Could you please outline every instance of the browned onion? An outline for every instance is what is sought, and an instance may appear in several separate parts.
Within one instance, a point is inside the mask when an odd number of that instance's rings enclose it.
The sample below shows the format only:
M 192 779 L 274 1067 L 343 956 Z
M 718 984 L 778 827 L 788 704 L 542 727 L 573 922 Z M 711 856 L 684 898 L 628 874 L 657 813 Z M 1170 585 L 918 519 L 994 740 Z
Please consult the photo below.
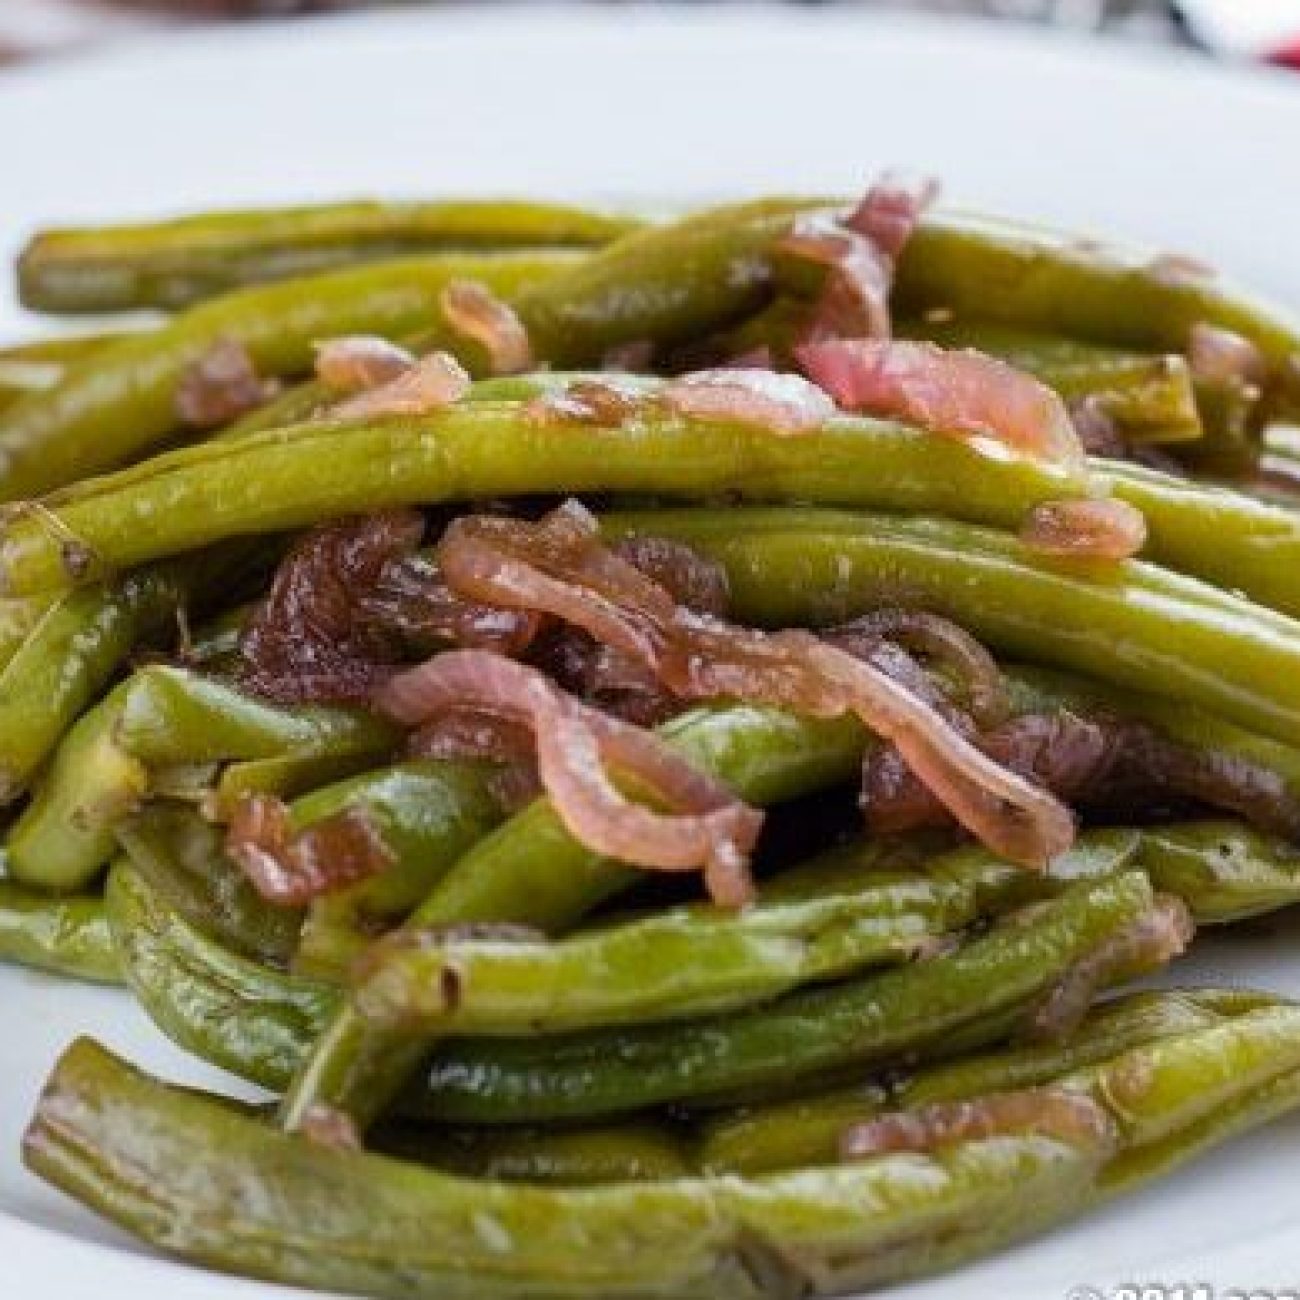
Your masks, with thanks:
M 572 503 L 536 524 L 515 520 L 465 518 L 450 527 L 438 554 L 450 586 L 472 600 L 543 612 L 580 627 L 603 644 L 639 659 L 681 699 L 737 698 L 825 717 L 853 711 L 871 729 L 897 745 L 911 768 L 963 824 L 1011 860 L 1040 867 L 1072 841 L 1073 823 L 1068 811 L 1051 796 L 993 762 L 930 705 L 877 668 L 802 632 L 767 634 L 682 610 L 668 592 L 600 544 L 595 519 Z
M 359 519 L 344 520 L 315 529 L 296 542 L 277 570 L 268 595 L 251 617 L 241 637 L 241 682 L 256 693 L 281 702 L 364 700 L 400 658 L 400 646 L 391 629 L 378 625 L 365 606 L 389 563 L 409 554 L 420 542 L 424 522 L 416 511 L 395 511 Z
M 355 1152 L 363 1149 L 363 1141 L 354 1120 L 347 1112 L 326 1103 L 314 1102 L 307 1109 L 296 1131 L 302 1137 L 314 1144 L 329 1150 Z
M 943 349 L 929 343 L 862 340 L 834 340 L 797 346 L 796 357 L 808 376 L 827 391 L 840 407 L 869 415 L 902 420 L 932 432 L 961 438 L 984 437 L 1028 456 L 1067 466 L 1082 466 L 1085 454 L 1070 416 L 1057 394 L 1034 378 L 1001 360 L 976 351 Z
M 972 719 L 981 730 L 1003 723 L 1009 712 L 1009 701 L 1001 670 L 987 649 L 964 629 L 940 615 L 916 609 L 887 608 L 871 612 L 825 633 L 823 638 L 862 659 L 868 657 L 874 640 L 889 639 L 908 649 L 937 660 L 953 673 L 963 694 Z
M 823 390 L 801 376 L 754 368 L 717 368 L 692 372 L 671 381 L 659 395 L 661 403 L 677 413 L 703 419 L 715 419 L 755 426 L 777 434 L 801 434 L 820 427 L 836 414 L 835 405 Z
M 727 614 L 730 602 L 729 578 L 726 569 L 713 558 L 701 555 L 684 543 L 675 539 L 643 534 L 621 538 L 611 547 L 614 553 L 667 591 L 676 602 L 697 613 L 723 617 Z
M 1188 948 L 1196 930 L 1190 913 L 1183 900 L 1159 893 L 1146 914 L 1075 964 L 1036 1010 L 1028 1027 L 1030 1036 L 1037 1041 L 1060 1042 L 1076 1031 L 1100 991 L 1116 983 L 1158 970 Z
M 939 187 L 936 178 L 910 175 L 897 171 L 888 171 L 870 188 L 855 210 L 845 220 L 843 225 L 870 240 L 882 253 L 896 260 L 910 239 L 922 215 L 938 197 Z
M 448 323 L 457 333 L 479 345 L 486 351 L 490 372 L 494 375 L 518 374 L 534 368 L 533 350 L 525 327 L 514 309 L 498 298 L 481 282 L 469 280 L 456 280 L 447 285 L 440 296 L 440 306 Z
M 225 849 L 263 897 L 279 906 L 302 906 L 317 898 L 377 874 L 391 865 L 394 857 L 362 809 L 351 808 L 298 831 L 293 831 L 289 809 L 279 799 L 265 795 L 247 795 L 239 802 L 228 830 Z
M 236 339 L 224 338 L 217 341 L 185 369 L 176 388 L 174 402 L 177 416 L 183 424 L 195 429 L 211 429 L 232 422 L 266 402 L 277 391 L 277 383 L 259 377 L 253 358 L 247 348 Z
M 541 782 L 566 828 L 590 850 L 650 869 L 672 871 L 703 869 L 711 896 L 721 905 L 740 906 L 753 894 L 746 863 L 762 823 L 762 814 L 739 801 L 722 784 L 702 774 L 657 736 L 604 715 L 562 692 L 540 671 L 484 651 L 451 651 L 395 677 L 378 692 L 377 701 L 395 720 L 412 727 L 453 707 L 474 707 L 502 715 L 527 725 L 533 733 Z M 641 782 L 674 812 L 663 813 L 629 800 L 610 779 L 611 767 Z
M 852 1126 L 840 1137 L 841 1158 L 850 1160 L 903 1152 L 927 1153 L 958 1143 L 1012 1135 L 1047 1137 L 1090 1148 L 1100 1145 L 1110 1149 L 1118 1144 L 1119 1134 L 1109 1112 L 1086 1093 L 1050 1087 L 1000 1093 L 969 1100 L 940 1102 L 877 1116 Z
M 352 419 L 389 416 L 418 416 L 444 409 L 464 397 L 470 386 L 469 376 L 454 357 L 444 352 L 434 352 L 417 360 L 394 378 L 356 394 L 334 407 L 332 413 L 335 417 Z
M 543 620 L 535 613 L 470 602 L 450 589 L 436 561 L 419 554 L 391 561 L 384 566 L 372 589 L 361 598 L 360 607 L 376 627 L 398 633 L 403 641 L 427 652 L 441 643 L 459 648 L 489 649 L 512 656 L 524 653 L 540 633 Z
M 340 395 L 350 395 L 370 390 L 400 377 L 415 365 L 417 359 L 410 351 L 382 337 L 373 335 L 335 337 L 316 346 L 315 375 L 331 391 Z
M 609 427 L 618 427 L 642 409 L 643 397 L 637 390 L 614 381 L 576 380 L 567 385 L 563 391 L 545 394 L 530 400 L 524 407 L 525 419 L 542 424 L 562 420 Z
M 1115 421 L 1108 412 L 1103 401 L 1098 394 L 1090 394 L 1072 405 L 1069 411 L 1077 434 L 1084 449 L 1088 454 L 1123 459 L 1128 453 L 1128 447 Z
M 1116 498 L 1091 498 L 1087 499 L 1070 499 L 1040 503 L 1029 512 L 1019 532 L 1020 539 L 1030 549 L 1046 555 L 1112 561 L 1128 559 L 1140 552 L 1147 539 L 1146 519 L 1136 507 Z
M 1267 376 L 1267 364 L 1262 353 L 1253 342 L 1236 332 L 1202 322 L 1194 325 L 1190 333 L 1188 347 L 1189 364 L 1197 378 L 1212 381 L 1258 385 L 1263 383 Z
M 822 291 L 801 334 L 807 340 L 820 340 L 847 337 L 888 338 L 892 332 L 888 300 L 894 272 L 892 259 L 873 243 L 827 214 L 809 213 L 796 219 L 789 234 L 777 245 L 782 253 L 826 268 Z

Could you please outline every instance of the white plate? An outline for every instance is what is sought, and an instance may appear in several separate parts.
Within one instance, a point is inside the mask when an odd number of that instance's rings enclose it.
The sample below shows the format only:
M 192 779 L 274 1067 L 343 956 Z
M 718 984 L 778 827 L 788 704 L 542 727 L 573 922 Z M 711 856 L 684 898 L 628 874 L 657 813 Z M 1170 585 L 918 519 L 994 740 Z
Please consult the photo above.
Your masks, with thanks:
M 37 223 L 157 213 L 190 206 L 364 193 L 474 192 L 693 199 L 770 189 L 851 190 L 880 165 L 898 161 L 940 173 L 960 201 L 1107 231 L 1206 256 L 1300 303 L 1300 260 L 1293 231 L 1300 208 L 1300 80 L 1232 77 L 1188 61 L 966 25 L 905 23 L 841 11 L 646 11 L 622 8 L 593 10 L 434 11 L 161 41 L 113 55 L 0 77 L 0 139 L 5 140 L 0 256 Z M 1296 1283 L 1300 1228 L 1293 1185 L 1300 1158 L 1300 1122 L 1284 1122 L 1215 1156 L 1172 1181 L 948 1280 L 900 1290 L 912 1300 L 958 1294 L 1041 1300 L 1134 1282 L 1276 1289 Z M 20 1130 L 53 1057 L 77 1032 L 91 1032 L 174 1077 L 212 1083 L 212 1076 L 163 1042 L 125 997 L 0 970 L 5 1025 L 0 1054 L 0 1248 L 6 1293 L 122 1300 L 156 1289 L 180 1300 L 267 1294 L 267 1289 L 159 1262 L 23 1174 L 16 1156 Z M 1256 983 L 1300 994 L 1292 919 L 1205 944 L 1188 978 Z M 11 334 L 23 323 L 15 306 L 0 297 L 0 331 Z

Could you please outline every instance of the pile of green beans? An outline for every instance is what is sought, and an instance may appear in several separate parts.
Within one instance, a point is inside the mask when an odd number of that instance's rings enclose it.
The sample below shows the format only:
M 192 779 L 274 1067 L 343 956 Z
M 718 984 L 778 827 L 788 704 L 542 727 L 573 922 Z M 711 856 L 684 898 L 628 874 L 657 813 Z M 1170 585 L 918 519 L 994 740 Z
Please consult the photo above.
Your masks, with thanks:
M 787 235 L 844 213 L 838 199 L 775 196 L 659 221 L 556 204 L 459 199 L 216 213 L 113 228 L 38 232 L 18 263 L 22 301 L 48 314 L 147 313 L 140 324 L 0 347 L 0 958 L 58 977 L 121 985 L 174 1043 L 273 1095 L 272 1105 L 244 1106 L 161 1083 L 83 1038 L 56 1065 L 23 1144 L 30 1168 L 105 1216 L 177 1256 L 254 1277 L 376 1296 L 771 1300 L 854 1291 L 952 1267 L 1084 1211 L 1300 1104 L 1300 1006 L 1245 990 L 1123 991 L 1167 964 L 1189 934 L 1300 904 L 1300 844 L 1221 808 L 1185 802 L 1087 822 L 1045 873 L 1029 873 L 948 828 L 872 834 L 848 823 L 856 783 L 883 743 L 858 721 L 717 698 L 676 713 L 657 734 L 693 766 L 769 816 L 754 902 L 738 912 L 703 901 L 696 880 L 666 884 L 584 845 L 544 794 L 520 806 L 490 760 L 417 757 L 403 731 L 367 705 L 277 703 L 245 684 L 242 638 L 292 541 L 315 525 L 398 507 L 423 508 L 438 525 L 479 504 L 585 499 L 606 542 L 672 538 L 719 566 L 738 624 L 820 630 L 887 607 L 947 617 L 996 658 L 1007 720 L 1079 717 L 1143 730 L 1208 771 L 1239 771 L 1300 809 L 1300 514 L 1290 496 L 1257 488 L 1270 459 L 1294 453 L 1279 424 L 1300 414 L 1300 323 L 1208 274 L 1012 223 L 945 212 L 926 214 L 897 261 L 891 304 L 900 336 L 989 353 L 1109 422 L 1130 457 L 1052 464 L 896 421 L 841 413 L 794 437 L 738 415 L 684 413 L 664 393 L 682 368 L 762 346 L 787 359 L 826 269 L 797 261 Z M 227 840 L 249 797 L 278 801 L 292 835 L 349 818 L 367 828 L 384 868 L 289 907 L 261 895 Z M 455 356 L 474 380 L 464 398 L 426 413 L 339 419 L 313 365 L 317 343 L 356 333 Z M 1046 556 L 1018 535 L 1035 506 L 1110 496 L 1142 512 L 1148 535 L 1140 556 L 1118 562 Z M 220 344 L 239 344 L 273 393 L 216 429 L 186 429 L 177 395 L 198 362 Z M 535 367 L 506 375 L 448 313 L 445 290 L 464 279 L 482 284 L 527 332 Z M 1255 350 L 1251 382 L 1201 373 L 1192 343 L 1197 325 L 1232 331 Z M 607 419 L 560 400 L 576 385 L 614 382 L 624 411 Z M 927 683 L 948 700 L 961 683 L 922 653 Z

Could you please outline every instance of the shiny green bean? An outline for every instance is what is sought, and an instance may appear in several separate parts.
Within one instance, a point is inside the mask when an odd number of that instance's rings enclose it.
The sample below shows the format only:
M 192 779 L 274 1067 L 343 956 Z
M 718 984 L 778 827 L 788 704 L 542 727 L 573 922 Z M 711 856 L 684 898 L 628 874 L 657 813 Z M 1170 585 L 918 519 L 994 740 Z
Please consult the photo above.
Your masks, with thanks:
M 209 213 L 144 224 L 46 230 L 33 237 L 20 256 L 17 269 L 20 298 L 31 309 L 55 313 L 112 312 L 151 308 L 173 311 L 231 290 L 409 254 L 602 245 L 642 224 L 634 217 L 556 204 L 517 201 L 469 200 L 361 202 Z
M 529 924 L 548 931 L 568 930 L 591 908 L 629 886 L 639 875 L 633 868 L 589 852 L 568 833 L 547 800 L 539 800 L 482 840 L 453 866 L 411 916 L 414 927 L 476 922 Z M 855 719 L 811 720 L 759 708 L 735 706 L 690 712 L 667 723 L 661 732 L 700 768 L 724 780 L 741 798 L 758 805 L 776 804 L 852 778 L 867 740 Z M 428 1041 L 369 1026 L 348 1007 L 333 1020 L 285 1098 L 281 1120 L 292 1129 L 317 1102 L 340 1106 L 366 1121 L 378 1115 L 427 1053 Z
M 102 897 L 95 895 L 53 898 L 0 879 L 0 961 L 12 962 L 76 979 L 102 983 L 119 983 L 121 973 Z
M 711 1017 L 686 1023 L 599 1031 L 548 1040 L 461 1040 L 431 1062 L 421 1096 L 431 1118 L 468 1123 L 526 1122 L 622 1113 L 671 1102 L 708 1100 L 758 1088 L 787 1087 L 844 1071 L 942 1052 L 956 1036 L 968 1047 L 999 1040 L 1085 956 L 1148 914 L 1153 902 L 1146 877 L 1130 872 L 1078 883 L 1039 907 L 1032 921 L 1010 918 L 957 950 L 899 969 L 857 977 L 839 985 L 791 993 L 770 1005 L 727 1017 Z
M 607 516 L 603 524 L 611 536 L 642 532 L 678 538 L 722 563 L 731 578 L 733 614 L 742 621 L 777 626 L 838 622 L 883 604 L 917 606 L 948 615 L 998 652 L 1066 668 L 1112 683 L 1206 708 L 1242 725 L 1289 743 L 1300 743 L 1300 663 L 1290 666 L 1300 644 L 1300 626 L 1229 594 L 1142 562 L 1130 561 L 1097 572 L 1038 556 L 1005 534 L 945 521 L 798 510 L 660 511 Z

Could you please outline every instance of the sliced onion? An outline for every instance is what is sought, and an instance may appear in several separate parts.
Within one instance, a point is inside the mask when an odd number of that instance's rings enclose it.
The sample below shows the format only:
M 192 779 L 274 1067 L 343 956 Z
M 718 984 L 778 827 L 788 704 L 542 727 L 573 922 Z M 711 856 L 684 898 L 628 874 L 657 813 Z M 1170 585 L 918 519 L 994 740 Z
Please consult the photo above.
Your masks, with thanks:
M 1020 539 L 1030 549 L 1046 555 L 1113 561 L 1125 560 L 1140 552 L 1147 540 L 1146 520 L 1140 510 L 1114 497 L 1093 499 L 1074 499 L 1044 502 L 1032 509 L 1019 530 Z
M 408 751 L 420 757 L 446 761 L 484 761 L 499 765 L 490 782 L 494 793 L 503 807 L 514 810 L 524 807 L 541 793 L 542 787 L 536 765 L 533 739 L 530 729 L 514 717 L 487 710 L 460 707 L 449 709 L 424 723 L 411 738 Z
M 823 390 L 800 376 L 759 369 L 720 368 L 693 372 L 672 381 L 661 391 L 660 400 L 670 409 L 684 415 L 705 419 L 715 419 L 755 426 L 779 434 L 801 434 L 820 427 L 836 413 L 835 405 Z
M 973 721 L 983 730 L 1006 720 L 1010 707 L 1006 685 L 1001 670 L 988 650 L 964 629 L 942 616 L 923 610 L 889 608 L 873 611 L 824 634 L 827 641 L 862 658 L 866 658 L 872 639 L 886 638 L 910 650 L 938 660 L 953 673 L 964 696 Z
M 625 537 L 615 542 L 612 548 L 615 555 L 625 560 L 649 579 L 665 589 L 677 603 L 694 612 L 723 618 L 726 614 L 731 600 L 728 573 L 715 559 L 701 555 L 682 542 L 675 539 L 643 534 Z
M 572 504 L 533 526 L 516 520 L 462 518 L 449 529 L 439 554 L 449 585 L 470 599 L 544 612 L 582 629 L 599 641 L 647 664 L 670 691 L 685 700 L 737 698 L 819 716 L 855 712 L 869 727 L 898 744 L 909 764 L 959 820 L 1012 860 L 1040 867 L 1071 842 L 1074 827 L 1068 811 L 1047 794 L 1004 769 L 980 752 L 936 710 L 878 669 L 801 632 L 766 634 L 681 609 L 667 591 L 600 544 L 594 519 Z
M 922 215 L 939 196 L 939 184 L 934 177 L 915 176 L 896 171 L 889 171 L 873 184 L 852 214 L 844 222 L 845 226 L 868 239 L 882 252 L 896 260 L 910 239 Z
M 929 343 L 841 340 L 803 344 L 795 350 L 803 370 L 843 408 L 875 416 L 902 420 L 930 431 L 958 437 L 991 438 L 1020 453 L 1074 468 L 1084 464 L 1085 454 L 1066 407 L 1051 389 L 1001 360 L 972 350 L 946 350 Z
M 1176 288 L 1203 285 L 1215 279 L 1218 271 L 1210 264 L 1185 254 L 1177 253 L 1161 253 L 1147 263 L 1147 272 L 1159 282 Z
M 840 1139 L 841 1158 L 850 1160 L 903 1152 L 928 1153 L 954 1144 L 1004 1136 L 1040 1136 L 1087 1148 L 1114 1149 L 1120 1138 L 1115 1124 L 1107 1110 L 1086 1093 L 1058 1088 L 1035 1088 L 956 1101 L 940 1102 L 877 1116 L 849 1128 Z
M 277 391 L 276 383 L 259 377 L 252 355 L 244 344 L 235 339 L 225 338 L 217 341 L 184 371 L 177 385 L 174 400 L 176 414 L 183 424 L 198 429 L 216 428 L 237 419 L 266 402 Z
M 352 701 L 365 699 L 400 657 L 400 645 L 392 627 L 377 622 L 367 604 L 390 564 L 409 555 L 420 542 L 424 520 L 416 511 L 394 511 L 358 519 L 346 519 L 314 529 L 296 542 L 278 568 L 269 593 L 251 617 L 241 637 L 241 682 L 254 692 L 283 703 L 314 701 Z
M 1200 380 L 1260 385 L 1267 377 L 1267 364 L 1261 351 L 1253 342 L 1236 332 L 1206 323 L 1198 323 L 1192 327 L 1189 338 L 1188 357 L 1193 374 Z
M 525 722 L 533 731 L 541 780 L 565 827 L 590 850 L 650 869 L 672 871 L 703 869 L 712 895 L 721 904 L 734 906 L 747 901 L 753 889 L 745 865 L 762 823 L 762 815 L 736 799 L 723 785 L 700 773 L 656 735 L 608 717 L 563 693 L 540 671 L 483 651 L 456 651 L 440 655 L 390 681 L 377 695 L 379 706 L 409 727 L 454 706 L 478 707 Z M 611 780 L 610 767 L 641 782 L 674 812 L 663 813 L 629 800 Z
M 440 296 L 440 306 L 449 324 L 457 333 L 481 346 L 487 353 L 490 372 L 495 375 L 519 374 L 532 369 L 534 365 L 532 346 L 525 327 L 514 309 L 498 298 L 482 283 L 470 280 L 457 280 L 447 285 Z
M 444 352 L 434 352 L 419 359 L 402 373 L 384 383 L 356 394 L 333 408 L 332 415 L 342 418 L 425 415 L 447 408 L 463 398 L 470 388 L 469 376 L 453 356 Z
M 264 795 L 250 795 L 239 801 L 225 840 L 227 851 L 264 899 L 281 906 L 302 906 L 317 898 L 380 873 L 392 864 L 394 857 L 364 812 L 354 807 L 298 831 L 293 830 L 289 809 L 279 799 Z
M 1036 1011 L 1029 1026 L 1030 1034 L 1035 1040 L 1061 1042 L 1075 1032 L 1100 991 L 1113 984 L 1157 971 L 1188 948 L 1196 931 L 1187 905 L 1173 896 L 1159 894 L 1148 912 L 1131 926 L 1118 933 L 1074 965 Z
M 638 390 L 615 381 L 575 380 L 561 392 L 549 393 L 531 400 L 525 405 L 524 416 L 531 421 L 544 424 L 562 420 L 616 428 L 642 410 L 644 403 L 642 395 Z
M 356 335 L 330 339 L 316 346 L 315 371 L 317 378 L 335 394 L 348 395 L 364 392 L 397 379 L 413 367 L 417 361 L 413 353 L 387 339 L 374 335 Z

